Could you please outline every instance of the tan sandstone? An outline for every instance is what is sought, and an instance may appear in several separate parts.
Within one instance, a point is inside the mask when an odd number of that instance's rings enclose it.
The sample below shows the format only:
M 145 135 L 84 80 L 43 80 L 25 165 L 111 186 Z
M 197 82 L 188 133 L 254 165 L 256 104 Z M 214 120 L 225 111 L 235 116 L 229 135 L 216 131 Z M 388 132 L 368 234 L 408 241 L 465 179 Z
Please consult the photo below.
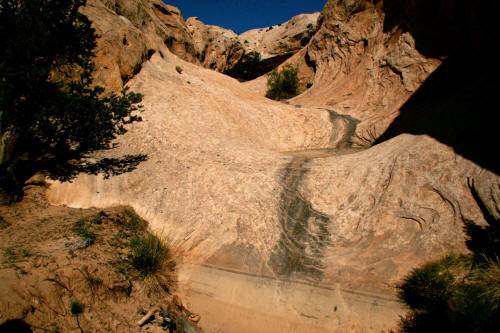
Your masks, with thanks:
M 192 33 L 197 51 L 197 55 L 204 67 L 215 69 L 221 72 L 236 65 L 241 59 L 243 55 L 253 52 L 258 52 L 262 59 L 274 59 L 278 64 L 299 51 L 308 43 L 315 31 L 316 27 L 316 22 L 319 16 L 319 11 L 311 14 L 300 14 L 281 24 L 262 28 L 249 30 L 238 35 L 234 31 L 211 25 L 206 25 L 195 17 L 188 18 L 186 22 L 188 28 Z
M 427 135 L 403 134 L 367 149 L 359 147 L 373 141 L 358 138 L 375 126 L 374 140 L 398 113 L 399 108 L 442 60 L 424 57 L 414 47 L 414 40 L 409 33 L 383 32 L 383 10 L 370 2 L 329 0 L 321 16 L 318 30 L 307 47 L 288 60 L 309 68 L 314 86 L 287 104 L 271 101 L 255 92 L 265 78 L 244 84 L 221 74 L 184 61 L 163 47 L 142 62 L 141 70 L 128 82 L 133 90 L 144 94 L 144 121 L 131 126 L 128 133 L 118 138 L 119 147 L 108 153 L 114 155 L 146 153 L 149 158 L 133 172 L 109 178 L 81 175 L 72 183 L 53 183 L 48 191 L 50 202 L 76 207 L 103 207 L 128 204 L 150 222 L 152 229 L 184 250 L 179 275 L 181 292 L 189 307 L 202 316 L 201 326 L 210 332 L 378 332 L 395 327 L 404 307 L 396 300 L 394 286 L 409 270 L 426 260 L 438 257 L 450 251 L 465 252 L 463 228 L 464 219 L 485 223 L 471 192 L 471 185 L 479 188 L 489 207 L 499 207 L 499 177 L 458 154 L 450 147 Z M 118 17 L 115 24 L 130 27 L 126 21 Z M 346 5 L 362 3 L 360 9 Z M 174 69 L 182 66 L 182 75 Z

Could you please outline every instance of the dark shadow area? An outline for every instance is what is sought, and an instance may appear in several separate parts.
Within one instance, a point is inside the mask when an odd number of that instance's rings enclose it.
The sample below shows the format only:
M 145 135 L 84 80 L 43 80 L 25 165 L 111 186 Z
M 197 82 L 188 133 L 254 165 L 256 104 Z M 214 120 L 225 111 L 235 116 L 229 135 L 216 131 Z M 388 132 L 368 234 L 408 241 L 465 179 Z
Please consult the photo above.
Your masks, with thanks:
M 498 254 L 500 253 L 500 220 L 492 216 L 482 201 L 473 182 L 469 180 L 469 188 L 487 223 L 487 226 L 481 226 L 470 220 L 465 220 L 464 229 L 466 236 L 466 244 L 471 253 L 458 255 L 452 253 L 438 260 L 428 262 L 410 272 L 397 287 L 400 300 L 408 306 L 409 312 L 400 318 L 400 333 L 422 333 L 443 332 L 466 333 L 474 332 L 495 333 L 500 331 L 500 266 Z
M 498 27 L 497 21 L 498 5 L 496 0 L 438 0 L 384 0 L 382 9 L 385 14 L 384 25 L 384 31 L 389 32 L 396 28 L 405 32 L 410 32 L 415 39 L 418 51 L 427 57 L 438 58 L 467 50 L 477 51 L 485 49 L 494 50 Z
M 17 319 L 13 320 L 9 320 L 4 323 L 0 326 L 0 333 L 31 333 L 33 332 L 30 327 L 30 326 L 26 324 L 23 320 Z
M 477 225 L 474 221 L 469 220 L 465 220 L 464 230 L 466 234 L 466 246 L 473 254 L 476 261 L 480 263 L 489 259 L 494 260 L 500 258 L 500 220 L 496 219 L 487 209 L 473 185 L 473 183 L 469 182 L 469 187 L 477 205 L 481 210 L 482 214 L 488 225 L 484 226 Z
M 127 155 L 117 158 L 103 158 L 94 162 L 88 162 L 88 161 L 78 164 L 71 164 L 71 161 L 64 164 L 56 164 L 47 169 L 50 171 L 50 178 L 66 181 L 70 181 L 75 178 L 78 174 L 83 173 L 91 175 L 95 175 L 102 173 L 106 179 L 112 176 L 120 175 L 126 173 L 131 172 L 136 169 L 139 164 L 147 160 L 148 156 L 144 154 L 137 154 L 133 155 Z
M 384 141 L 403 133 L 417 134 L 426 134 L 453 148 L 460 155 L 500 175 L 500 171 L 495 144 L 497 136 L 496 131 L 498 127 L 496 99 L 499 73 L 494 49 L 497 40 L 496 11 L 497 4 L 491 0 L 466 1 L 450 0 L 437 1 L 431 0 L 412 1 L 386 0 L 383 5 L 383 9 L 386 14 L 384 28 L 386 32 L 392 31 L 409 32 L 415 38 L 417 50 L 425 56 L 444 60 L 442 65 L 431 75 L 420 88 L 400 109 L 400 114 L 376 143 Z
M 240 59 L 238 63 L 231 68 L 224 70 L 222 73 L 237 79 L 241 82 L 252 80 L 269 72 L 276 68 L 285 61 L 289 58 L 295 54 L 291 52 L 265 59 L 262 59 L 260 54 L 257 52 L 251 52 L 246 54 Z

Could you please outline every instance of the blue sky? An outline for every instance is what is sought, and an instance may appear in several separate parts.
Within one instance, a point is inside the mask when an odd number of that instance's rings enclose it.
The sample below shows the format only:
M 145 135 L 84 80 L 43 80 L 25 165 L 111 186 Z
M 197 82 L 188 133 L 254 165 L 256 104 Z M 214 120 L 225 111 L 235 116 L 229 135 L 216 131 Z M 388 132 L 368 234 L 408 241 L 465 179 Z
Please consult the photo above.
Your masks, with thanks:
M 295 15 L 303 13 L 311 13 L 315 11 L 321 11 L 327 0 L 270 0 L 264 1 L 248 0 L 164 0 L 165 3 L 172 5 L 180 9 L 185 20 L 192 16 L 197 16 L 204 24 L 216 25 L 233 30 L 238 33 L 257 28 L 261 28 L 285 22 Z

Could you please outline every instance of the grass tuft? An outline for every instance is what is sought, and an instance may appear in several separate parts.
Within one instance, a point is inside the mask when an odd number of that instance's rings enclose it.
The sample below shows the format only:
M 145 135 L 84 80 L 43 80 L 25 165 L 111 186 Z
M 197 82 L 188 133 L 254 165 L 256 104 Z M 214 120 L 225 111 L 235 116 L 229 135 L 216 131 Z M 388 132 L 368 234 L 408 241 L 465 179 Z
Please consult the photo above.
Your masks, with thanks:
M 140 272 L 144 275 L 150 275 L 155 273 L 160 270 L 170 257 L 170 250 L 158 237 L 152 234 L 147 234 L 139 238 L 135 238 L 131 240 L 132 254 L 132 265 Z
M 85 218 L 81 218 L 74 223 L 72 229 L 75 233 L 84 239 L 87 245 L 88 246 L 89 246 L 95 243 L 96 238 L 96 234 L 92 231 Z

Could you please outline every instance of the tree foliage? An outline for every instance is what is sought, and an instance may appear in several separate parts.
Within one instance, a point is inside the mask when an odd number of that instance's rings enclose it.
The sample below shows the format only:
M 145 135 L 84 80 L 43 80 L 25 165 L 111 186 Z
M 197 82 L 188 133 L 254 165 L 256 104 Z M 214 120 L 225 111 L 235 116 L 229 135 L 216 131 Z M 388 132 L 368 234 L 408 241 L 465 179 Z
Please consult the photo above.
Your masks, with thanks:
M 451 254 L 439 260 L 427 263 L 411 272 L 398 287 L 400 299 L 410 307 L 409 313 L 401 319 L 401 332 L 462 332 L 473 333 L 500 332 L 500 221 L 489 213 L 472 186 L 472 193 L 482 211 L 488 226 L 484 227 L 478 225 L 471 221 L 465 221 L 465 229 L 467 236 L 466 244 L 472 253 L 458 256 Z
M 261 59 L 260 53 L 254 51 L 244 55 L 242 58 L 234 67 L 224 70 L 222 73 L 235 78 L 242 82 L 252 80 L 262 75 L 263 71 L 266 71 L 267 62 Z
M 266 93 L 266 97 L 276 100 L 288 99 L 293 97 L 299 94 L 299 86 L 298 69 L 290 65 L 285 65 L 287 66 L 282 67 L 281 71 L 275 70 L 268 74 L 268 78 L 267 85 L 268 89 Z
M 142 100 L 142 96 L 124 89 L 118 96 L 114 93 L 104 96 L 104 88 L 92 85 L 92 73 L 94 69 L 93 57 L 97 36 L 88 19 L 77 10 L 86 4 L 86 0 L 0 0 L 0 191 L 15 199 L 22 196 L 22 186 L 27 179 L 37 172 L 44 172 L 55 179 L 69 180 L 81 172 L 115 174 L 130 170 L 141 161 L 145 159 L 144 155 L 126 156 L 122 158 L 101 160 L 93 164 L 84 159 L 92 152 L 113 147 L 112 142 L 117 136 L 126 133 L 125 125 L 142 119 L 133 112 L 142 108 L 137 104 Z

